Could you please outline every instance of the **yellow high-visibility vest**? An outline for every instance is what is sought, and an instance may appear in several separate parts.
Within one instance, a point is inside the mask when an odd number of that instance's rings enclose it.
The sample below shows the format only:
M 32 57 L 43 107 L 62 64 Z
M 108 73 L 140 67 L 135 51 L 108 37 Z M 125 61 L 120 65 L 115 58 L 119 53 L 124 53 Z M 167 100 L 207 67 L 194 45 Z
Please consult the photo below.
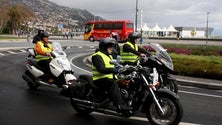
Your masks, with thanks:
M 130 52 L 123 52 L 123 50 L 121 47 L 120 53 L 122 60 L 123 64 L 125 62 L 133 62 L 133 63 L 137 60 L 138 56 L 139 55 L 136 55 Z M 135 46 L 131 43 L 130 42 L 126 42 L 126 44 L 130 45 L 130 47 L 137 51 L 138 51 L 138 44 L 135 44 Z
M 93 80 L 97 80 L 103 78 L 108 78 L 113 79 L 113 77 L 115 77 L 112 73 L 108 74 L 103 74 L 98 71 L 94 65 L 92 65 L 92 68 Z M 103 53 L 99 51 L 95 53 L 91 56 L 98 55 L 100 55 L 102 58 L 106 68 L 114 68 L 114 65 L 109 63 L 111 62 L 110 61 L 113 59 L 111 55 L 109 56 L 108 56 Z

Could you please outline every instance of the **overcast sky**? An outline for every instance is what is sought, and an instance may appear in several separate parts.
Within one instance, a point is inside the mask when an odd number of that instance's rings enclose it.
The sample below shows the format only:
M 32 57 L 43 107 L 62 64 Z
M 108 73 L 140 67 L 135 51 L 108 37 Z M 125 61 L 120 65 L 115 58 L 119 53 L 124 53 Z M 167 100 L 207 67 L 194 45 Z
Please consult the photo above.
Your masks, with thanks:
M 218 35 L 222 35 L 222 13 L 221 0 L 138 0 L 138 10 L 139 8 L 138 17 L 138 27 L 140 27 L 141 21 L 141 9 L 142 11 L 142 23 L 147 25 L 152 28 L 155 24 L 159 24 L 160 28 L 167 27 L 171 24 L 176 27 L 180 26 L 187 27 L 206 27 L 207 23 L 207 12 L 209 12 L 208 19 L 208 26 L 214 28 L 213 34 Z M 77 8 L 87 10 L 96 16 L 100 16 L 105 19 L 115 20 L 122 19 L 126 19 L 135 20 L 136 6 L 136 0 L 48 0 L 55 3 L 59 5 L 67 6 L 73 8 Z

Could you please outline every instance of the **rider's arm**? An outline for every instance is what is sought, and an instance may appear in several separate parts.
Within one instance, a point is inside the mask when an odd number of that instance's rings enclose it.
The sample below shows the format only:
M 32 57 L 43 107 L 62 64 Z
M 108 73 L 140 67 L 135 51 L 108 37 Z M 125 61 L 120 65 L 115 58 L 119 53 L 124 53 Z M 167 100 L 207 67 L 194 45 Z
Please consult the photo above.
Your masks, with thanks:
M 123 47 L 123 52 L 130 52 L 134 54 L 139 56 L 140 54 L 140 52 L 139 52 L 134 49 L 129 45 L 128 44 L 124 44 Z
M 100 73 L 107 74 L 114 73 L 114 69 L 112 68 L 106 68 L 104 63 L 102 57 L 98 55 L 94 55 L 93 57 L 92 55 L 92 62 L 93 64 L 97 69 Z
M 49 54 L 52 50 L 52 48 L 44 47 L 44 45 L 39 42 L 37 42 L 35 49 L 35 50 L 37 54 L 49 56 Z

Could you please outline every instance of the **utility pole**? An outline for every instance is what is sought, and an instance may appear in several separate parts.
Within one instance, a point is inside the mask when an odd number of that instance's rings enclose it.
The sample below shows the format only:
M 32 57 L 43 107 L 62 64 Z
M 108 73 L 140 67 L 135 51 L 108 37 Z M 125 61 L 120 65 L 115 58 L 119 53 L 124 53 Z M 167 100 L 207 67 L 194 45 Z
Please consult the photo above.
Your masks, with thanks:
M 206 46 L 208 42 L 208 31 L 209 33 L 208 28 L 208 17 L 210 13 L 211 12 L 207 12 L 207 17 L 206 30 Z
M 136 0 L 136 11 L 135 24 L 135 31 L 137 31 L 137 20 L 138 8 L 138 0 Z

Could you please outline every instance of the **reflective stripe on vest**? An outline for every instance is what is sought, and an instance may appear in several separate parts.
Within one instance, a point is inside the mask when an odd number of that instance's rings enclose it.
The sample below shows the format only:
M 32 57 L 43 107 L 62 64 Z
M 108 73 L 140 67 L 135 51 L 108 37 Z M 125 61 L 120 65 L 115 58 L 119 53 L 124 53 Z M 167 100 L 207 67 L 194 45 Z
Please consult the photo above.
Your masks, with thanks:
M 112 74 L 103 74 L 98 71 L 94 65 L 92 65 L 92 68 L 93 80 L 97 80 L 103 78 L 108 78 L 113 79 L 113 77 L 116 77 Z M 99 51 L 98 52 L 92 55 L 92 56 L 97 55 L 101 56 L 105 65 L 106 68 L 114 68 L 114 65 L 109 63 L 111 62 L 110 61 L 113 59 L 112 56 L 108 56 L 103 53 Z
M 130 52 L 123 52 L 123 50 L 122 48 L 120 53 L 122 58 L 122 62 L 127 62 L 125 61 L 131 62 L 135 62 L 137 60 L 138 56 Z M 138 46 L 136 43 L 135 46 L 131 43 L 130 42 L 126 42 L 126 44 L 127 44 L 132 48 L 137 51 L 138 51 Z

